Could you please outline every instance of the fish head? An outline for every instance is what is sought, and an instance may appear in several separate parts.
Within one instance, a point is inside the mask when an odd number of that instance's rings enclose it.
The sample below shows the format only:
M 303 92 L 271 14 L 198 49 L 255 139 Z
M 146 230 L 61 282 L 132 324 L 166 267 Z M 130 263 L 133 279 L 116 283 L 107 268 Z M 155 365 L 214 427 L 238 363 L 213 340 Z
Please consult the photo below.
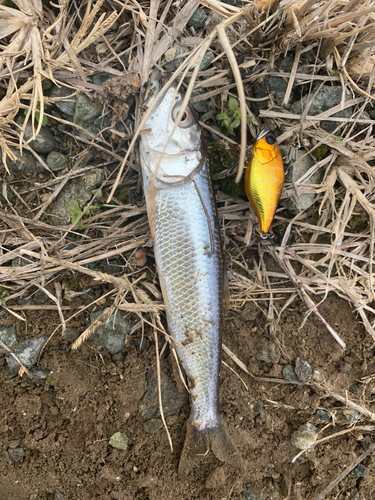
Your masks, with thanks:
M 148 93 L 146 97 L 145 105 L 149 108 L 154 104 L 153 108 L 144 125 L 140 143 L 140 151 L 142 163 L 142 168 L 147 169 L 148 174 L 166 183 L 172 183 L 181 182 L 193 172 L 200 164 L 202 160 L 202 146 L 199 125 L 192 108 L 189 104 L 182 111 L 180 120 L 178 122 L 178 115 L 183 105 L 183 95 L 176 86 L 170 86 L 161 93 L 158 82 L 154 80 L 149 85 Z
M 266 164 L 270 163 L 275 160 L 277 160 L 279 156 L 281 156 L 280 150 L 275 136 L 273 133 L 267 130 L 263 130 L 258 136 L 252 148 L 252 152 L 254 157 L 262 164 Z

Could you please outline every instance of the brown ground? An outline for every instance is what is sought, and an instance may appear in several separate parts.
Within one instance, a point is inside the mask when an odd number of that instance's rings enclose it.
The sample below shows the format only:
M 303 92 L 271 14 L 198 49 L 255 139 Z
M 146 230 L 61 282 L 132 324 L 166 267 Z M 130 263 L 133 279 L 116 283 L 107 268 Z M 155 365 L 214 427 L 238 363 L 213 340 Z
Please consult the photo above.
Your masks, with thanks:
M 152 435 L 146 434 L 138 410 L 139 402 L 145 391 L 147 371 L 155 367 L 155 351 L 153 342 L 145 353 L 141 353 L 130 343 L 122 361 L 113 362 L 108 352 L 99 355 L 90 340 L 77 352 L 69 352 L 67 342 L 57 336 L 49 343 L 39 365 L 51 369 L 53 385 L 40 381 L 15 378 L 7 381 L 1 374 L 0 451 L 0 500 L 53 500 L 55 489 L 63 494 L 66 500 L 149 500 L 238 499 L 246 485 L 251 485 L 259 493 L 269 493 L 262 498 L 281 500 L 290 488 L 289 498 L 295 500 L 312 500 L 347 466 L 364 451 L 360 440 L 369 433 L 354 432 L 331 439 L 301 457 L 298 465 L 290 463 L 291 455 L 297 451 L 290 442 L 291 432 L 308 421 L 322 428 L 327 424 L 312 415 L 318 407 L 327 409 L 336 416 L 319 438 L 350 427 L 340 410 L 344 406 L 313 385 L 300 386 L 257 381 L 244 374 L 225 354 L 222 359 L 236 370 L 248 387 L 229 369 L 223 365 L 221 375 L 221 405 L 231 432 L 244 460 L 244 471 L 240 472 L 220 463 L 210 455 L 201 467 L 185 480 L 179 480 L 176 473 L 185 433 L 185 425 L 189 412 L 189 404 L 185 405 L 179 414 L 167 417 L 175 451 L 171 453 L 164 428 Z M 280 346 L 282 353 L 280 362 L 273 366 L 255 359 L 258 341 L 266 336 L 266 320 L 254 302 L 249 302 L 240 314 L 230 314 L 225 323 L 224 342 L 246 365 L 254 375 L 280 378 L 282 367 L 303 355 L 323 375 L 326 386 L 342 395 L 362 378 L 373 374 L 375 367 L 372 342 L 345 302 L 331 295 L 319 309 L 349 346 L 344 354 L 315 316 L 310 316 L 303 328 L 299 331 L 305 307 L 295 301 L 281 319 L 276 341 Z M 375 499 L 375 464 L 370 456 L 363 462 L 369 472 L 364 479 L 345 478 L 325 499 Z M 50 332 L 59 321 L 57 314 L 28 313 L 28 334 L 23 325 L 17 324 L 22 339 Z M 114 449 L 108 444 L 109 436 L 118 431 L 125 432 L 129 438 L 129 448 L 127 452 Z M 18 445 L 24 447 L 25 455 L 20 461 L 11 461 L 7 449 Z M 360 394 L 364 390 L 363 404 L 371 409 L 371 381 L 367 384 L 359 384 Z M 161 359 L 163 372 L 172 373 L 169 352 Z M 253 406 L 261 400 L 263 404 L 262 412 L 254 418 Z M 346 375 L 339 370 L 344 361 L 353 366 Z M 355 425 L 370 425 L 370 421 L 361 416 Z M 356 397 L 348 393 L 352 400 L 359 401 Z

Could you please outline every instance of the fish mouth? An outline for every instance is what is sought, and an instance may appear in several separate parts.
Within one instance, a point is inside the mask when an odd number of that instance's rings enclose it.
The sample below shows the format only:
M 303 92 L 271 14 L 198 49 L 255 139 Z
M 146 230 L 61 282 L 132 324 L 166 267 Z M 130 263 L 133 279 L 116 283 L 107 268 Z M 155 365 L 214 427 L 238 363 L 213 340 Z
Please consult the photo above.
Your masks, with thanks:
M 172 83 L 168 87 L 164 88 L 165 84 L 168 80 L 167 75 L 162 75 L 159 70 L 154 70 L 151 74 L 148 81 L 146 89 L 145 96 L 143 102 L 143 106 L 148 110 L 157 98 L 157 102 L 158 101 L 154 109 L 155 109 L 159 106 L 167 92 L 171 89 L 175 89 L 177 88 L 176 84 Z

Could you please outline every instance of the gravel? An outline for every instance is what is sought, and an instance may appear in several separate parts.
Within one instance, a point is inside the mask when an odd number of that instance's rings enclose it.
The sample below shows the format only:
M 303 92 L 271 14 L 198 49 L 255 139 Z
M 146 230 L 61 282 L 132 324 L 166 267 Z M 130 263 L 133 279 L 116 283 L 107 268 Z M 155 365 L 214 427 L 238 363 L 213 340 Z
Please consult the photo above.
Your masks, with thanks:
M 305 450 L 312 447 L 316 441 L 320 430 L 316 427 L 310 423 L 306 423 L 298 428 L 298 430 L 294 431 L 291 436 L 291 443 L 297 448 L 301 450 Z

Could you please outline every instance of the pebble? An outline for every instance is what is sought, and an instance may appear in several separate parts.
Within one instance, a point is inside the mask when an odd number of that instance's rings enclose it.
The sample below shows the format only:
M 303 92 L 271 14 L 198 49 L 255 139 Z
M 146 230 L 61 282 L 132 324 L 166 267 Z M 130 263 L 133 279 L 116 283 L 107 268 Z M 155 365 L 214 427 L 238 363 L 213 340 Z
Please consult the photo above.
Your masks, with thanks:
M 284 367 L 282 371 L 282 374 L 285 380 L 287 380 L 295 384 L 301 385 L 301 383 L 296 375 L 295 371 L 293 366 L 289 364 Z
M 198 113 L 203 114 L 207 112 L 208 112 L 211 107 L 211 105 L 210 100 L 206 99 L 193 103 L 192 105 L 193 107 Z M 207 92 L 206 91 L 205 89 L 199 89 L 195 91 L 194 91 L 192 95 L 195 96 L 201 95 Z
M 306 423 L 298 428 L 298 430 L 294 431 L 291 436 L 291 442 L 297 449 L 303 450 L 311 448 L 316 441 L 320 430 L 316 427 L 310 423 Z
M 341 103 L 342 95 L 342 91 L 341 86 L 333 87 L 324 84 L 315 97 L 307 114 L 314 116 L 324 112 L 332 108 Z M 290 112 L 294 114 L 301 114 L 306 107 L 312 96 L 307 94 L 290 106 Z M 338 126 L 343 127 L 345 122 L 321 121 L 321 128 L 327 132 L 332 133 Z M 353 112 L 353 107 L 349 107 L 334 114 L 333 117 L 350 118 Z M 350 100 L 352 97 L 350 92 L 346 92 L 345 100 Z
M 147 390 L 142 399 L 139 406 L 139 412 L 141 416 L 147 419 L 155 418 L 159 416 L 159 403 L 158 380 L 157 373 L 154 371 L 150 371 L 148 377 L 148 383 Z M 161 385 L 161 390 L 163 410 L 165 415 L 173 414 L 179 409 L 181 408 L 185 401 L 185 399 L 179 392 L 175 383 L 171 381 L 169 377 L 164 373 L 160 371 Z
M 140 351 L 144 351 L 148 348 L 149 342 L 147 338 L 147 337 L 137 337 L 133 339 L 133 343 L 136 348 L 142 350 Z
M 33 379 L 37 380 L 41 380 L 47 378 L 47 377 L 50 373 L 50 370 L 46 369 L 40 369 L 33 367 L 32 366 L 29 370 L 30 373 Z
M 362 478 L 366 476 L 367 474 L 367 470 L 365 466 L 361 464 L 360 464 L 354 468 L 350 473 L 350 476 L 354 478 Z
M 259 402 L 256 402 L 253 408 L 253 416 L 255 417 L 261 414 L 261 413 L 263 409 L 263 405 L 262 401 L 257 401 Z
M 350 392 L 356 396 L 359 396 L 360 392 L 359 387 L 356 385 L 353 386 L 349 388 L 349 392 Z
M 203 8 L 198 7 L 190 19 L 187 23 L 187 27 L 192 27 L 196 30 L 198 30 L 204 27 L 208 16 L 207 15 Z
M 345 374 L 350 372 L 352 368 L 352 365 L 348 363 L 344 362 L 343 361 L 340 365 L 340 372 L 344 373 Z
M 85 172 L 82 176 L 75 178 L 68 182 L 59 194 L 56 199 L 49 207 L 48 211 L 49 215 L 47 219 L 50 224 L 55 225 L 67 225 L 71 224 L 72 213 L 70 209 L 71 207 L 71 201 L 75 200 L 81 208 L 92 198 L 92 191 L 100 187 L 104 179 L 104 170 L 99 168 Z
M 26 341 L 22 343 L 13 350 L 14 353 L 24 365 L 26 368 L 30 368 L 37 360 L 40 351 L 47 337 L 43 335 L 42 337 L 31 339 Z M 16 376 L 19 370 L 20 366 L 13 356 L 7 354 L 6 356 L 7 366 L 4 372 L 4 378 L 12 378 Z
M 46 162 L 49 168 L 54 172 L 58 171 L 63 170 L 67 168 L 68 162 L 67 158 L 62 154 L 58 152 L 54 151 L 50 152 L 47 158 Z
M 316 416 L 323 421 L 327 422 L 328 421 L 331 419 L 331 414 L 327 411 L 322 409 L 318 409 L 315 413 L 314 415 Z
M 32 494 L 29 496 L 29 500 L 38 500 L 38 494 Z
M 313 373 L 312 367 L 307 360 L 301 357 L 297 357 L 296 361 L 295 370 L 296 375 L 300 382 L 304 383 L 308 383 L 311 381 L 312 375 L 312 371 Z
M 350 408 L 346 408 L 342 410 L 342 412 L 344 416 L 349 422 L 353 422 L 357 420 L 359 417 L 359 413 L 355 410 Z
M 145 266 L 147 262 L 147 254 L 145 249 L 143 248 L 138 248 L 131 257 L 130 262 L 133 265 L 139 268 L 141 268 Z
M 20 460 L 24 455 L 24 451 L 23 448 L 19 447 L 15 448 L 12 448 L 8 449 L 8 453 L 11 459 L 14 461 Z
M 55 490 L 54 495 L 54 500 L 65 500 L 65 497 L 57 490 Z
M 84 128 L 88 127 L 95 119 L 101 115 L 102 110 L 102 106 L 95 103 L 88 97 L 84 94 L 78 94 L 76 102 L 73 123 L 74 123 Z
M 48 126 L 42 126 L 38 134 L 35 139 L 30 142 L 29 145 L 35 152 L 46 155 L 50 153 L 50 152 L 59 148 L 58 144 L 55 140 L 53 135 Z M 29 120 L 26 125 L 24 135 L 24 140 L 28 141 L 33 135 L 33 130 L 31 120 Z M 23 126 L 24 117 L 20 116 L 16 121 L 19 125 Z M 40 168 L 44 168 L 41 165 Z
M 361 442 L 362 446 L 365 451 L 373 445 L 373 441 L 371 437 L 372 436 L 365 436 L 363 440 Z
M 176 42 L 174 42 L 172 46 L 166 51 L 164 55 L 166 62 L 165 66 L 164 67 L 166 71 L 173 71 L 177 69 L 184 59 L 184 57 L 176 57 L 184 54 L 184 49 L 181 45 Z
M 124 354 L 121 352 L 119 352 L 112 355 L 112 360 L 115 362 L 120 362 L 124 360 Z
M 315 382 L 320 383 L 323 381 L 323 378 L 319 371 L 315 370 L 314 369 L 312 377 Z
M 24 174 L 30 174 L 32 175 L 40 173 L 46 173 L 46 171 L 40 163 L 36 161 L 36 160 L 32 153 L 24 149 L 23 150 L 21 155 L 18 149 L 14 148 L 10 148 L 12 152 L 16 158 L 13 162 L 9 157 L 7 160 L 7 164 L 11 173 L 15 174 L 19 173 Z
M 101 86 L 107 81 L 114 78 L 116 76 L 112 74 L 107 72 L 101 72 L 96 74 L 92 77 L 92 79 L 94 84 L 98 86 Z
M 211 50 L 207 50 L 201 62 L 199 67 L 199 71 L 203 71 L 207 69 L 208 69 L 211 64 L 211 63 L 215 57 L 215 55 Z
M 144 423 L 144 428 L 145 432 L 149 434 L 153 434 L 157 432 L 162 428 L 163 424 L 162 420 L 158 418 L 152 418 Z
M 71 120 L 74 116 L 77 98 L 77 95 L 70 97 L 65 99 L 61 101 L 55 102 L 56 107 L 69 119 Z M 50 97 L 55 98 L 60 98 L 70 96 L 75 92 L 72 89 L 61 86 L 62 87 L 53 86 L 50 92 Z
M 315 162 L 304 148 L 296 149 L 289 146 L 282 145 L 280 146 L 285 163 L 285 182 L 292 185 L 293 189 L 298 182 L 301 177 L 312 168 Z M 314 203 L 316 195 L 313 193 L 298 193 L 298 186 L 296 191 L 294 188 L 291 193 L 290 197 L 284 198 L 281 201 L 281 205 L 290 210 L 297 210 L 302 211 L 307 209 Z M 319 184 L 321 179 L 322 174 L 320 169 L 317 169 L 310 177 L 302 182 L 301 185 L 303 188 L 303 184 Z
M 93 338 L 96 348 L 100 350 L 105 347 L 109 350 L 112 355 L 119 353 L 125 348 L 125 343 L 127 335 L 129 334 L 133 325 L 132 321 L 125 319 L 121 312 L 118 311 L 110 316 L 109 319 L 104 322 L 102 326 L 98 327 L 95 332 Z M 104 310 L 98 310 L 90 314 L 90 320 L 92 324 L 101 314 Z
M 128 447 L 128 438 L 126 434 L 120 432 L 116 432 L 116 433 L 112 435 L 109 441 L 109 445 L 110 445 L 114 448 L 121 450 L 126 451 Z
M 15 325 L 9 325 L 11 326 L 6 326 L 0 327 L 0 341 L 4 344 L 10 349 L 12 350 L 13 347 L 19 342 L 19 338 L 16 333 L 16 329 Z M 0 345 L 0 358 L 4 356 L 5 355 L 5 351 Z
M 264 493 L 260 493 L 256 490 L 250 485 L 247 485 L 245 490 L 241 493 L 242 497 L 246 500 L 265 500 L 269 498 L 269 494 L 265 492 Z
M 269 79 L 268 83 L 268 87 L 270 92 L 274 93 L 275 100 L 278 105 L 281 106 L 283 102 L 288 83 L 281 77 L 276 77 L 274 76 Z M 290 73 L 292 69 L 294 61 L 294 57 L 287 56 L 281 60 L 277 67 L 277 70 L 282 73 Z M 308 69 L 302 66 L 306 64 L 310 64 L 314 62 L 314 57 L 308 52 L 300 55 L 300 60 L 299 65 L 297 71 L 299 73 L 307 73 Z
M 256 359 L 268 363 L 277 364 L 280 359 L 280 350 L 276 344 L 265 339 L 260 342 L 257 349 Z

